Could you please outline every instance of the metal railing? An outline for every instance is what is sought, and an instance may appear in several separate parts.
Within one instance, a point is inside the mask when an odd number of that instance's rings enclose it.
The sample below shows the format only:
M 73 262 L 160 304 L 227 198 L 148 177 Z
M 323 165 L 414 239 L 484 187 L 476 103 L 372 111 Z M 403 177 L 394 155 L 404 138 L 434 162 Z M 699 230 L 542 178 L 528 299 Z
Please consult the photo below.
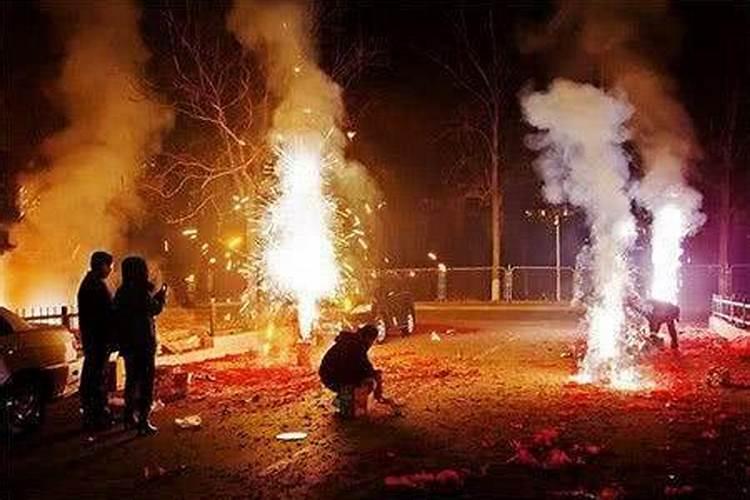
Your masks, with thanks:
M 490 266 L 476 267 L 435 267 L 383 269 L 379 272 L 380 285 L 385 288 L 410 292 L 416 301 L 491 301 L 492 270 Z M 518 301 L 556 301 L 559 292 L 560 301 L 570 301 L 574 296 L 575 270 L 570 267 L 561 267 L 559 271 L 553 266 L 507 266 L 499 269 L 499 278 L 502 285 L 502 300 L 507 302 Z M 720 297 L 718 286 L 721 267 L 717 265 L 684 265 L 681 270 L 681 288 L 679 301 L 682 311 L 704 314 L 709 311 L 729 315 L 725 309 L 714 310 L 716 297 L 723 301 L 735 302 L 735 300 Z M 75 307 L 65 306 L 21 308 L 16 311 L 19 315 L 30 322 L 65 326 L 73 330 L 78 329 L 78 315 Z M 195 309 L 205 310 L 205 321 L 211 332 L 219 331 L 236 327 L 240 314 L 240 303 L 233 301 L 217 301 Z M 750 297 L 750 264 L 734 264 L 725 271 L 730 278 L 732 294 L 743 294 Z M 739 317 L 743 321 L 749 321 L 750 317 Z
M 71 330 L 78 330 L 78 314 L 74 307 L 64 306 L 47 306 L 23 308 L 17 309 L 16 313 L 24 319 L 32 323 L 63 326 Z
M 453 267 L 447 268 L 431 267 L 429 268 L 390 269 L 380 270 L 380 284 L 383 288 L 410 291 L 416 301 L 491 301 L 491 291 L 492 271 L 491 267 Z M 557 268 L 550 266 L 507 266 L 499 269 L 499 277 L 502 284 L 502 296 L 504 301 L 556 301 L 558 294 Z M 569 301 L 573 298 L 574 276 L 574 269 L 567 267 L 560 267 L 559 294 L 561 301 Z
M 714 293 L 711 303 L 711 314 L 720 318 L 734 325 L 742 328 L 746 328 L 750 327 L 750 297 L 738 298 L 726 298 Z

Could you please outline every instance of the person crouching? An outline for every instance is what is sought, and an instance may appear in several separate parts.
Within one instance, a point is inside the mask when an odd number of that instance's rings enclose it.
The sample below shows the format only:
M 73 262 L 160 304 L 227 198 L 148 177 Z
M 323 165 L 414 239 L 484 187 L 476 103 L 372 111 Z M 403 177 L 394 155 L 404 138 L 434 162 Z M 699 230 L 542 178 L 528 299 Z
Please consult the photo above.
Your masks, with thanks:
M 352 418 L 367 414 L 367 401 L 372 393 L 377 401 L 383 401 L 382 382 L 382 372 L 374 368 L 368 357 L 368 352 L 374 343 L 378 335 L 377 327 L 367 324 L 355 332 L 343 331 L 336 337 L 334 345 L 330 347 L 321 360 L 319 375 L 324 386 L 336 393 L 336 405 L 342 418 Z

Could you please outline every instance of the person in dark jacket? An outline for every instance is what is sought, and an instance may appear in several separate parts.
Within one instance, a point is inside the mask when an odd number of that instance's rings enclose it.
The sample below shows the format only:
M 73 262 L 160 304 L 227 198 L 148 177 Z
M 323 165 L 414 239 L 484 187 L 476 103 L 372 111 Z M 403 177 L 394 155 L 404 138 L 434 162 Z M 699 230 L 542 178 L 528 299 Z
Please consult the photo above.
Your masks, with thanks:
M 651 299 L 646 301 L 645 315 L 649 323 L 649 328 L 651 333 L 655 338 L 663 324 L 667 324 L 667 329 L 671 339 L 671 349 L 678 349 L 678 338 L 676 326 L 676 321 L 679 321 L 680 311 L 679 306 L 666 302 Z
M 371 392 L 378 401 L 383 400 L 382 391 L 382 376 L 381 371 L 374 368 L 368 357 L 368 352 L 378 336 L 377 328 L 372 325 L 366 325 L 355 332 L 343 331 L 336 337 L 334 345 L 326 352 L 321 361 L 319 372 L 322 383 L 329 389 L 337 394 L 337 403 L 343 416 L 353 416 L 356 412 L 351 404 L 351 400 L 359 395 L 368 396 Z
M 165 284 L 154 294 L 154 286 L 148 279 L 148 269 L 145 260 L 139 257 L 127 257 L 122 263 L 122 283 L 116 292 L 114 301 L 119 325 L 119 340 L 120 352 L 125 361 L 126 375 L 124 424 L 128 427 L 135 427 L 141 435 L 154 434 L 158 431 L 149 419 L 153 397 L 155 371 L 155 357 L 157 345 L 154 317 L 162 311 L 165 302 L 167 289 Z
M 114 337 L 113 308 L 112 296 L 106 281 L 112 271 L 113 257 L 106 252 L 98 251 L 93 253 L 90 259 L 90 267 L 79 288 L 77 296 L 81 342 L 84 354 L 84 359 L 80 387 L 80 395 L 83 412 L 84 427 L 89 428 L 105 427 L 111 424 L 111 416 L 108 411 L 106 390 L 104 386 L 104 375 L 109 356 L 113 346 Z

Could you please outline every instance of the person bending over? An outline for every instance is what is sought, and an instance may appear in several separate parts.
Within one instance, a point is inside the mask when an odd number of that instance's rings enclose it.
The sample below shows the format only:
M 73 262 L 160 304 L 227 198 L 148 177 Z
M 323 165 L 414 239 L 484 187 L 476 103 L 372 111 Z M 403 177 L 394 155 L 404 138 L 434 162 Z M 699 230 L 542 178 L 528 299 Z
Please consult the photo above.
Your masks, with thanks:
M 383 401 L 382 372 L 374 368 L 368 356 L 368 352 L 374 343 L 378 335 L 377 327 L 367 324 L 355 332 L 343 331 L 336 337 L 335 342 L 323 356 L 319 371 L 320 378 L 324 386 L 337 394 L 336 403 L 342 416 L 347 417 L 354 417 L 361 413 L 361 401 L 366 401 L 371 393 L 377 401 Z
M 680 311 L 679 306 L 666 302 L 651 299 L 646 301 L 645 315 L 649 323 L 649 326 L 652 336 L 656 336 L 663 324 L 667 324 L 667 329 L 670 336 L 672 349 L 678 349 L 678 338 L 676 326 L 676 321 L 678 321 L 680 316 Z

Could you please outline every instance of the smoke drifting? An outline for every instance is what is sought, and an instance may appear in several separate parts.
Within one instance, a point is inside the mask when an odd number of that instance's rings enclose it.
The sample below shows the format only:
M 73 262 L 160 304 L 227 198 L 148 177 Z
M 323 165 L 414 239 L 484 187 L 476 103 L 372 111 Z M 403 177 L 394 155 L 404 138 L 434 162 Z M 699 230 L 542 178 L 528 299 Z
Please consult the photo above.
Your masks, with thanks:
M 14 229 L 13 236 L 17 249 L 4 259 L 1 280 L 6 283 L 7 302 L 17 306 L 57 303 L 70 303 L 91 251 L 100 248 L 116 251 L 121 248 L 124 232 L 130 220 L 138 216 L 140 208 L 137 187 L 145 158 L 159 148 L 161 135 L 171 124 L 172 115 L 170 110 L 151 99 L 139 85 L 141 74 L 150 55 L 139 34 L 139 10 L 134 1 L 105 2 L 93 0 L 64 1 L 44 4 L 64 40 L 65 54 L 60 76 L 54 87 L 54 97 L 67 118 L 67 126 L 44 142 L 41 153 L 48 166 L 43 172 L 21 179 L 28 201 L 24 220 Z
M 589 342 L 581 373 L 583 380 L 605 381 L 614 384 L 625 384 L 632 375 L 625 357 L 626 331 L 624 306 L 628 285 L 627 253 L 636 238 L 635 221 L 631 211 L 627 188 L 630 176 L 628 160 L 622 145 L 630 137 L 626 126 L 633 109 L 622 100 L 590 85 L 555 79 L 548 91 L 522 96 L 521 102 L 526 121 L 542 132 L 529 138 L 528 146 L 541 152 L 536 165 L 544 183 L 544 195 L 549 202 L 557 204 L 568 202 L 584 209 L 591 232 L 593 303 L 588 309 Z
M 280 157 L 275 168 L 280 181 L 277 199 L 269 208 L 265 226 L 264 265 L 266 273 L 279 291 L 294 298 L 297 303 L 301 334 L 304 338 L 311 329 L 317 301 L 332 296 L 340 285 L 339 271 L 344 249 L 336 236 L 337 222 L 333 197 L 348 201 L 367 199 L 373 190 L 364 170 L 355 164 L 349 165 L 345 157 L 346 137 L 341 128 L 345 114 L 341 89 L 319 66 L 313 34 L 315 16 L 310 3 L 291 1 L 274 2 L 258 1 L 236 2 L 227 22 L 228 28 L 247 49 L 262 53 L 265 64 L 269 88 L 277 102 L 268 138 Z M 352 179 L 359 177 L 361 182 L 353 184 Z
M 548 55 L 556 75 L 594 83 L 603 88 L 616 89 L 625 93 L 634 110 L 631 121 L 632 139 L 637 147 L 643 176 L 631 191 L 632 197 L 653 214 L 652 239 L 652 265 L 667 273 L 670 277 L 652 285 L 652 297 L 673 302 L 677 301 L 677 285 L 682 239 L 698 230 L 706 218 L 700 211 L 702 197 L 687 181 L 690 167 L 701 155 L 689 115 L 678 99 L 676 85 L 663 71 L 664 61 L 678 48 L 680 30 L 665 0 L 648 2 L 596 2 L 592 1 L 560 2 L 556 15 L 544 28 L 527 36 L 523 45 L 529 51 L 536 51 Z

